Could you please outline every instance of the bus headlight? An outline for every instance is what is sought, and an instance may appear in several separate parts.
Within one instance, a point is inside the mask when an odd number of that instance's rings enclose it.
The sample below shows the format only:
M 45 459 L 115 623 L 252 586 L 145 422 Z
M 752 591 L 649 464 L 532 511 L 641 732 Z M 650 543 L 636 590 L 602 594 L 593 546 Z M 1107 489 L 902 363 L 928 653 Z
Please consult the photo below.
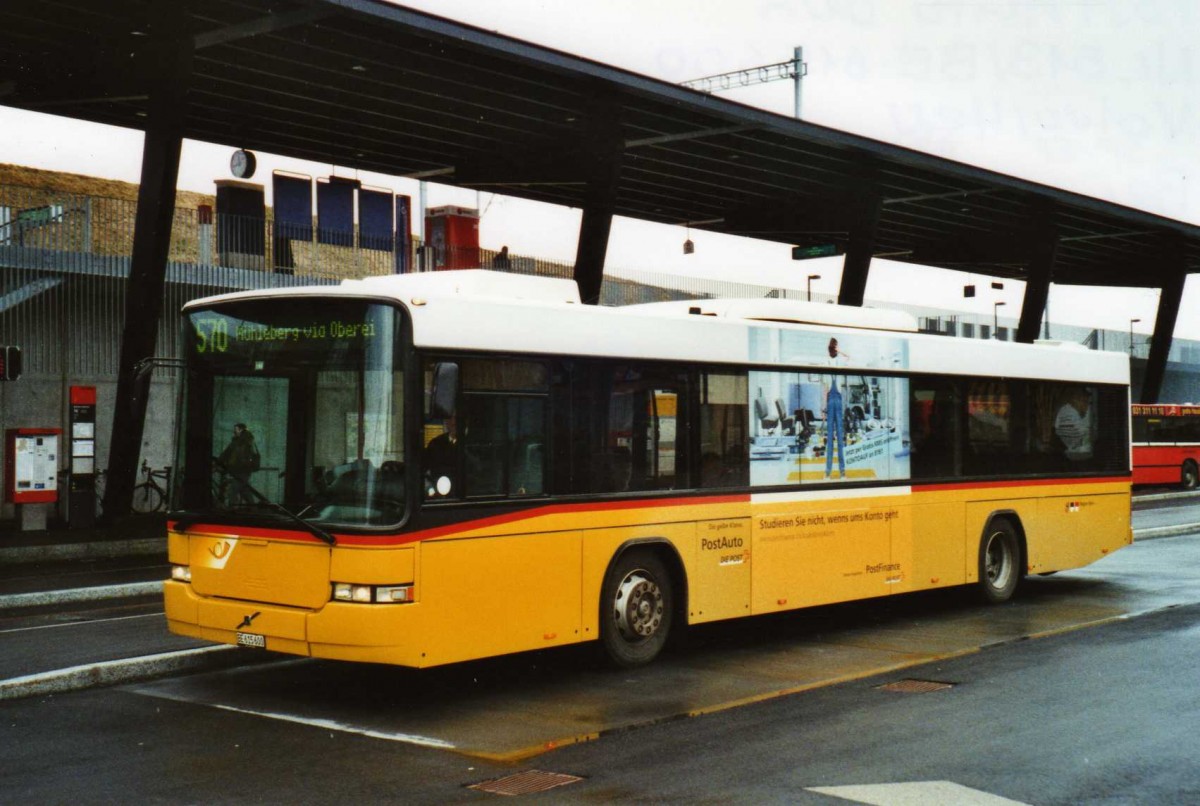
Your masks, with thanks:
M 386 585 L 382 586 L 360 585 L 345 583 L 335 583 L 333 587 L 333 600 L 360 603 L 404 603 L 413 601 L 413 585 Z
M 406 585 L 404 586 L 380 586 L 376 588 L 375 595 L 375 601 L 378 603 L 404 603 L 412 601 L 412 585 Z
M 171 580 L 189 583 L 192 581 L 190 566 L 180 565 L 171 565 Z

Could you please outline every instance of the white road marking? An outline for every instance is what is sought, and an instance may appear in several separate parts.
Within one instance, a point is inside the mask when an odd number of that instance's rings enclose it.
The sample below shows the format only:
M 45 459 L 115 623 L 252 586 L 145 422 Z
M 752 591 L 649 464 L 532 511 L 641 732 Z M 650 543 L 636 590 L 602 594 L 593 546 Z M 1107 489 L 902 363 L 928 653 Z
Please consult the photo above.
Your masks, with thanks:
M 222 710 L 315 727 L 323 729 L 431 748 L 453 750 L 457 747 L 451 742 L 434 738 L 402 733 L 381 731 L 357 727 L 326 719 L 305 717 L 289 714 L 248 709 L 217 703 L 200 703 Z M 189 700 L 182 700 L 172 697 L 178 701 L 193 702 Z
M 27 627 L 0 630 L 0 635 L 32 631 L 92 625 L 104 623 L 134 619 L 155 618 L 161 619 L 165 617 L 162 612 L 96 619 L 87 619 Z
M 826 787 L 812 787 L 806 790 L 873 806 L 928 806 L 932 804 L 953 804 L 957 806 L 1027 806 L 1023 803 L 969 788 L 949 781 L 916 782 Z
M 392 731 L 386 731 L 354 726 L 333 720 L 236 706 L 190 696 L 175 690 L 150 684 L 134 689 L 140 694 L 192 705 L 206 706 L 230 712 L 299 724 L 318 728 L 436 749 L 456 750 L 457 746 L 451 742 L 431 737 Z M 286 666 L 313 663 L 311 658 L 295 658 L 276 662 L 272 668 L 276 669 Z M 217 674 L 237 674 L 241 670 L 233 669 Z

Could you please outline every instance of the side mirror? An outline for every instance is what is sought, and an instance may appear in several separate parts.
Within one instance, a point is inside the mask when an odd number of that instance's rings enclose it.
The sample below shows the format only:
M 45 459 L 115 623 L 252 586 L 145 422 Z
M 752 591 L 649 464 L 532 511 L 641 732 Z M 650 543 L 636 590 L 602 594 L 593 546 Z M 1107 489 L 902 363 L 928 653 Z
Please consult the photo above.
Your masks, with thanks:
M 443 362 L 433 365 L 430 406 L 432 417 L 445 418 L 456 416 L 456 407 L 458 387 L 458 364 L 449 362 Z

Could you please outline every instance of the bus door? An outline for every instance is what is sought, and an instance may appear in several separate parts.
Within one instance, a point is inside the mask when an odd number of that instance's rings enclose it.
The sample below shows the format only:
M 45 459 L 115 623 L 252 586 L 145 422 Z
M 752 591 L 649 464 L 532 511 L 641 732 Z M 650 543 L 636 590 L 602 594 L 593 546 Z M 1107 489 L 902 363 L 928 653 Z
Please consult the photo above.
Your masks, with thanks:
M 214 479 L 216 499 L 227 507 L 240 502 L 253 503 L 259 499 L 255 492 L 272 503 L 282 503 L 284 494 L 281 473 L 286 463 L 288 438 L 289 379 L 280 377 L 222 376 L 213 380 L 212 432 L 212 456 L 217 458 Z

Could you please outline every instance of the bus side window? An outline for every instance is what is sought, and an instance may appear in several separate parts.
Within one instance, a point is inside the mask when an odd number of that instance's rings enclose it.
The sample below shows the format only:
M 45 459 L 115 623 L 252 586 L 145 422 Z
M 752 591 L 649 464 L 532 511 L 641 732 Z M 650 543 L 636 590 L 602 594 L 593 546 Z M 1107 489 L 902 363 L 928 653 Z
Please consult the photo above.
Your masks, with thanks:
M 1154 441 L 1150 436 L 1150 432 L 1151 424 L 1155 422 L 1153 418 L 1142 414 L 1135 414 L 1132 418 L 1132 437 L 1134 442 L 1150 442 Z
M 587 493 L 674 489 L 687 484 L 687 385 L 685 376 L 646 371 L 639 367 L 597 364 L 594 371 L 591 397 L 580 397 L 579 417 L 583 419 L 576 430 L 588 434 L 590 451 L 584 464 Z
M 1129 467 L 1129 444 L 1127 392 L 1124 388 L 1099 386 L 1092 389 L 1095 412 L 1094 421 L 1095 445 L 1092 469 L 1096 471 L 1113 472 L 1127 471 Z
M 966 437 L 964 446 L 963 471 L 966 476 L 998 474 L 1009 475 L 1021 468 L 1024 454 L 1022 417 L 1024 413 L 1025 388 L 1023 384 L 1003 380 L 969 381 L 966 402 Z
M 926 479 L 957 476 L 957 444 L 959 397 L 955 384 L 948 379 L 914 378 L 910 383 L 911 476 L 915 479 Z
M 729 374 L 709 373 L 699 377 L 699 437 L 700 467 L 699 486 L 705 488 L 743 487 L 749 484 L 748 377 L 746 373 Z
M 425 374 L 426 391 L 423 415 L 423 488 L 427 498 L 436 499 L 451 497 L 456 498 L 462 495 L 461 484 L 460 427 L 458 423 L 458 363 L 441 361 L 427 364 Z
M 533 362 L 477 359 L 463 362 L 463 401 L 462 432 L 464 480 L 464 494 L 470 498 L 504 496 L 515 497 L 545 494 L 546 439 L 547 427 L 547 370 L 544 364 Z

